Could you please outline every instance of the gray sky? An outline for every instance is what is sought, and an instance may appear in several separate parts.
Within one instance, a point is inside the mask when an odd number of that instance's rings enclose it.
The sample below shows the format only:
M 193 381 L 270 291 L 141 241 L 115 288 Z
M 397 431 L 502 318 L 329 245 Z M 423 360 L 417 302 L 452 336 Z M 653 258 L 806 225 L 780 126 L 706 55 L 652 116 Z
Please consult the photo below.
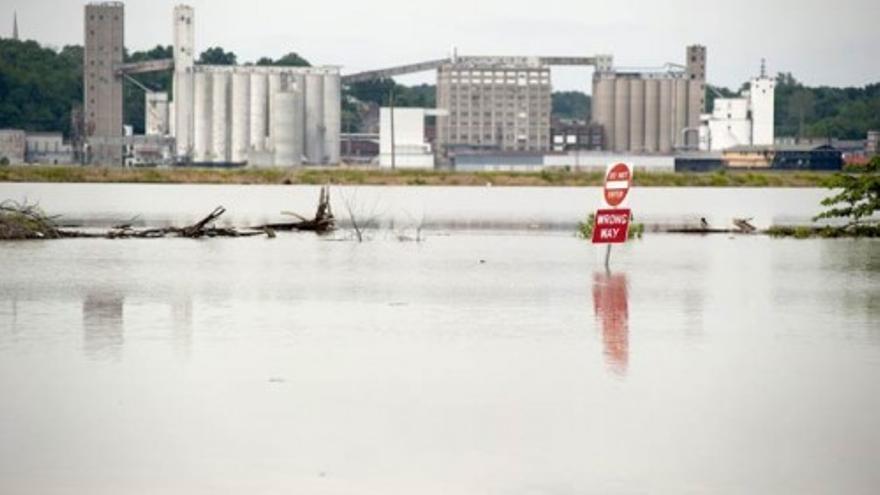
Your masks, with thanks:
M 835 2 L 811 0 L 744 0 L 721 2 L 688 0 L 599 2 L 591 0 L 557 0 L 522 2 L 511 0 L 436 0 L 429 2 L 398 0 L 348 1 L 235 0 L 217 1 L 197 0 L 189 3 L 195 8 L 197 50 L 218 44 L 237 53 L 241 61 L 251 61 L 263 55 L 276 57 L 294 50 L 315 64 L 341 65 L 344 73 L 444 57 L 457 45 L 460 54 L 537 55 L 585 55 L 612 53 L 618 66 L 659 66 L 666 62 L 683 63 L 686 44 L 699 43 L 708 47 L 708 76 L 710 83 L 735 87 L 759 71 L 761 57 L 767 58 L 769 72 L 790 72 L 809 85 L 860 85 L 880 81 L 880 0 L 839 0 Z M 0 32 L 4 36 L 11 34 L 13 10 L 17 10 L 21 37 L 56 46 L 82 42 L 84 2 L 76 0 L 0 0 Z M 131 0 L 126 2 L 126 45 L 133 50 L 171 43 L 171 13 L 176 1 L 156 0 Z M 589 68 L 553 70 L 554 89 L 589 89 Z M 402 83 L 433 82 L 432 73 L 398 79 Z

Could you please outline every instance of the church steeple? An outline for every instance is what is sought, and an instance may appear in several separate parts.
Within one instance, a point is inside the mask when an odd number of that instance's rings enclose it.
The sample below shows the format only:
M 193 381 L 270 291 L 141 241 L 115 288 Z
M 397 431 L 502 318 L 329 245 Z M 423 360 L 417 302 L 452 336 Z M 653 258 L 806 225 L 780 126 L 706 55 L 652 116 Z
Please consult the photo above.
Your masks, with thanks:
M 12 35 L 12 39 L 16 40 L 20 39 L 19 38 L 17 19 L 17 12 L 14 12 L 13 27 Z

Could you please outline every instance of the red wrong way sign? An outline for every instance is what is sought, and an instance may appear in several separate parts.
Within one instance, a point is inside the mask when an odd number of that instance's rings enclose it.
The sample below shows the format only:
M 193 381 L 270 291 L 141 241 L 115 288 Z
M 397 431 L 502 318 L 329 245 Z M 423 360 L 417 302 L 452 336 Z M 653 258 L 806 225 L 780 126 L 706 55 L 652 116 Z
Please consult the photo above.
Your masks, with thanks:
M 621 206 L 624 202 L 627 196 L 632 183 L 632 167 L 626 163 L 614 163 L 607 168 L 604 187 L 604 198 L 608 207 L 613 208 Z
M 600 209 L 596 212 L 592 241 L 595 244 L 602 244 L 625 243 L 628 236 L 628 228 L 631 215 L 631 210 L 627 208 L 620 208 L 616 209 Z

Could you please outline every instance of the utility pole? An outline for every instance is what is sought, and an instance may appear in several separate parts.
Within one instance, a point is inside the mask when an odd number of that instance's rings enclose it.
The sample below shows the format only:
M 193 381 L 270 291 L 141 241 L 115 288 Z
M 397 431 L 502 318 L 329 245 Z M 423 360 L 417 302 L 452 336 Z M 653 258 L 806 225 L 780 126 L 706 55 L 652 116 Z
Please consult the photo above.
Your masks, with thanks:
M 392 88 L 389 92 L 390 116 L 391 147 L 391 167 L 392 171 L 396 169 L 396 159 L 395 132 L 394 109 L 394 90 L 392 85 Z

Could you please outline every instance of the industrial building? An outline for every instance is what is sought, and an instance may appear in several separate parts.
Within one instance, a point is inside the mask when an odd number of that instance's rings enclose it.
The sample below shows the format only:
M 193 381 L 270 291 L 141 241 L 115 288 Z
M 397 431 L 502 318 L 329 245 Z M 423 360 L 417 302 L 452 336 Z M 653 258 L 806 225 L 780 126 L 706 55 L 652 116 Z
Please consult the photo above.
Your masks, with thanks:
M 698 45 L 686 47 L 686 66 L 668 64 L 664 68 L 656 70 L 632 70 L 610 67 L 598 67 L 593 77 L 592 95 L 593 107 L 592 123 L 603 126 L 605 148 L 616 152 L 653 153 L 669 154 L 677 150 L 697 149 L 700 119 L 705 103 L 706 59 L 706 48 Z
M 380 112 L 379 157 L 379 166 L 383 168 L 422 169 L 433 169 L 435 165 L 435 158 L 431 144 L 427 142 L 425 132 L 425 121 L 428 116 L 437 116 L 438 112 L 434 109 L 416 108 L 395 108 L 381 107 Z
M 594 66 L 599 70 L 610 70 L 612 59 L 608 54 L 591 57 L 553 57 L 459 56 L 455 54 L 447 58 L 343 76 L 343 84 L 432 70 L 437 70 L 437 110 L 443 113 L 437 115 L 435 150 L 440 164 L 451 165 L 457 155 L 486 152 L 503 152 L 541 153 L 550 149 L 551 84 L 550 66 Z
M 339 164 L 341 119 L 341 81 L 338 67 L 288 67 L 195 65 L 194 11 L 190 6 L 176 6 L 174 13 L 174 99 L 169 113 L 174 115 L 172 127 L 178 160 L 199 163 L 248 163 L 258 165 L 287 166 L 304 164 Z
M 723 161 L 726 167 L 733 169 L 764 169 L 787 170 L 827 170 L 834 171 L 841 170 L 844 162 L 842 152 L 838 149 L 829 145 L 792 145 L 786 146 L 773 145 L 769 146 L 738 146 L 727 149 L 723 153 Z
M 775 81 L 763 74 L 759 77 L 752 79 L 749 84 L 749 89 L 738 98 L 715 98 L 712 113 L 703 116 L 700 131 L 700 151 L 720 151 L 737 146 L 766 146 L 774 144 Z
M 122 164 L 123 151 L 138 143 L 123 136 L 122 85 L 124 78 L 145 89 L 145 130 L 149 136 L 170 136 L 174 138 L 173 161 L 182 164 L 241 164 L 283 166 L 304 164 L 335 164 L 339 163 L 341 116 L 341 82 L 338 67 L 281 67 L 196 65 L 194 9 L 185 5 L 175 7 L 173 17 L 174 52 L 173 59 L 130 64 L 123 64 L 124 36 L 124 7 L 119 1 L 88 4 L 85 10 L 84 100 L 89 163 L 116 165 Z M 173 101 L 164 93 L 153 92 L 139 84 L 133 76 L 140 73 L 173 69 Z M 162 140 L 148 140 L 158 144 Z
M 550 69 L 537 58 L 517 57 L 471 57 L 440 65 L 437 74 L 437 107 L 448 110 L 448 115 L 438 117 L 437 126 L 438 141 L 448 152 L 458 148 L 509 151 L 546 151 L 549 147 L 549 137 L 551 102 Z

